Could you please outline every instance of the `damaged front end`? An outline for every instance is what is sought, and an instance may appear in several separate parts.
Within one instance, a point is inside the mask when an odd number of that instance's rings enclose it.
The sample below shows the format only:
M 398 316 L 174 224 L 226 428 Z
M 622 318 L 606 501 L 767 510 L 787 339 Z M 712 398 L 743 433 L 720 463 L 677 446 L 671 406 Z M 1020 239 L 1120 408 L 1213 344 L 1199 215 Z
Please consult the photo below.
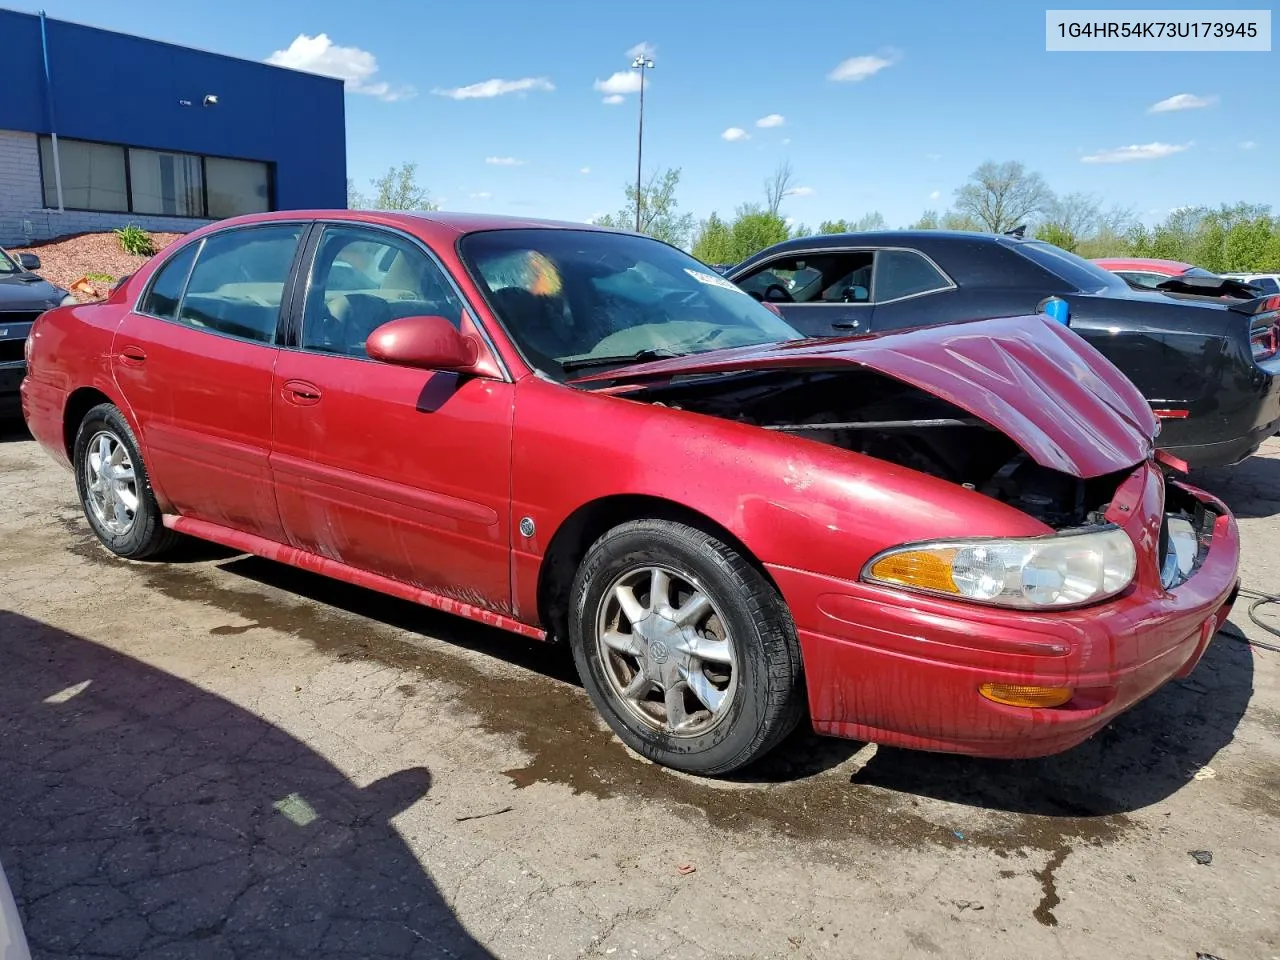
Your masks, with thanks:
M 1111 363 L 1074 332 L 1041 316 L 976 321 L 847 340 L 803 341 L 686 356 L 638 365 L 574 381 L 635 399 L 701 413 L 836 446 L 933 476 L 1006 502 L 1057 531 L 1099 523 L 1118 484 L 1153 453 L 1158 422 L 1140 393 Z

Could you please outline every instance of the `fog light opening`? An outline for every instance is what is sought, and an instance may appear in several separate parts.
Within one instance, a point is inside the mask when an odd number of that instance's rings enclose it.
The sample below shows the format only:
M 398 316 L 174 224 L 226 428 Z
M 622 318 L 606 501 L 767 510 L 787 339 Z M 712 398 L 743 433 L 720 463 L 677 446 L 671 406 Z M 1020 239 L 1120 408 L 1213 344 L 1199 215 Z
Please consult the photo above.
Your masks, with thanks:
M 1000 704 L 1019 707 L 1031 707 L 1048 708 L 1061 706 L 1072 698 L 1074 691 L 1072 687 L 1031 685 L 996 683 L 985 683 L 980 685 L 979 692 L 984 698 Z

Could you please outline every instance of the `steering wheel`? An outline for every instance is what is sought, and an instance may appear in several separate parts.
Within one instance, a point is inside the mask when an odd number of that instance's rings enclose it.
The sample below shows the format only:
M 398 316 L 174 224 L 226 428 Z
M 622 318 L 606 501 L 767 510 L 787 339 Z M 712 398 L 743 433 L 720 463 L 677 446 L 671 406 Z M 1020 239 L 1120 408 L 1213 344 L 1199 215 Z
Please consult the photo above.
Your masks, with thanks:
M 774 290 L 779 294 L 782 302 L 795 302 L 787 289 L 780 284 L 771 284 L 764 290 L 764 299 L 774 303 L 779 301 L 773 296 Z

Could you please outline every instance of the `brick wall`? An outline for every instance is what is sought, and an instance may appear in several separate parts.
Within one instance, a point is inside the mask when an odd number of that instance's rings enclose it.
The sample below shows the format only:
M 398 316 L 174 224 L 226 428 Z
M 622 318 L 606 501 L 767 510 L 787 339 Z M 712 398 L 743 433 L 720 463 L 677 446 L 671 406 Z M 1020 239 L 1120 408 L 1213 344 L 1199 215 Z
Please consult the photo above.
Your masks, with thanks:
M 105 231 L 133 223 L 149 231 L 186 232 L 205 224 L 206 220 L 157 216 L 73 211 L 59 212 L 55 209 L 45 209 L 43 204 L 38 143 L 36 134 L 0 130 L 0 246 L 15 247 L 70 234 Z

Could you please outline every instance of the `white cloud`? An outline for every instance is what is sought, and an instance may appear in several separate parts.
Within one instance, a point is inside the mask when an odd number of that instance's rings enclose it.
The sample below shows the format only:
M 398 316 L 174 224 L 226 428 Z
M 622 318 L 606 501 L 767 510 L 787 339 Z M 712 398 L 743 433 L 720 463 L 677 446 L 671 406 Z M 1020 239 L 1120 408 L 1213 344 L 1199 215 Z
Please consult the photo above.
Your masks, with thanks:
M 883 55 L 868 55 L 849 58 L 840 63 L 828 73 L 828 80 L 854 82 L 863 80 L 898 62 L 900 55 L 895 52 L 889 52 Z
M 1171 144 L 1160 142 L 1153 142 L 1145 145 L 1128 145 L 1084 156 L 1080 159 L 1086 163 L 1117 163 L 1158 159 L 1184 151 L 1193 144 Z
M 386 101 L 402 100 L 413 96 L 417 93 L 412 86 L 393 87 L 387 82 L 373 80 L 379 69 L 376 58 L 372 53 L 357 47 L 336 46 L 324 32 L 314 37 L 300 33 L 286 49 L 274 51 L 265 61 L 269 64 L 342 79 L 347 91 L 373 96 Z
M 626 57 L 634 58 L 642 55 L 648 58 L 653 58 L 656 54 L 656 47 L 651 43 L 644 41 L 630 48 L 626 52 Z
M 791 138 L 787 137 L 789 138 L 784 138 L 781 142 L 782 145 L 789 145 L 791 142 Z
M 505 80 L 496 78 L 461 87 L 444 89 L 437 88 L 432 91 L 436 95 L 444 96 L 457 100 L 492 98 L 514 93 L 522 95 L 531 91 L 540 91 L 547 92 L 554 91 L 555 87 L 547 78 L 537 77 L 514 80 Z
M 1257 142 L 1250 140 L 1239 142 L 1239 148 L 1243 150 L 1254 150 L 1257 146 Z
M 620 94 L 613 94 L 603 98 L 602 102 L 607 105 L 617 105 L 622 103 L 625 101 L 625 97 Z
M 722 132 L 721 138 L 727 141 L 732 142 L 749 139 L 749 135 L 744 129 L 737 127 L 731 127 Z
M 925 156 L 927 160 L 933 161 L 937 161 L 942 158 L 942 154 L 938 153 L 927 153 Z
M 813 195 L 817 192 L 814 188 L 807 186 L 798 186 L 784 191 L 784 196 L 808 197 Z
M 780 127 L 785 124 L 785 116 L 775 113 L 763 117 L 757 120 L 755 125 L 760 128 L 771 128 Z
M 599 92 L 611 95 L 622 95 L 639 92 L 640 86 L 640 72 L 636 70 L 617 71 L 605 80 L 596 80 L 593 88 Z
M 587 175 L 591 173 L 591 167 L 582 167 L 579 171 L 580 174 Z
M 1204 108 L 1214 105 L 1218 100 L 1218 96 L 1200 96 L 1184 93 L 1172 96 L 1156 103 L 1149 108 L 1148 113 L 1159 113 Z
M 784 221 L 784 225 L 788 227 L 792 227 L 795 223 L 795 219 L 792 217 L 787 217 Z
M 491 199 L 493 195 L 487 191 L 480 191 L 478 192 L 474 192 L 469 195 L 471 199 L 486 200 Z
M 524 164 L 524 161 L 510 156 L 503 157 L 495 156 L 488 156 L 485 161 L 488 165 L 505 166 L 519 166 Z
M 940 198 L 941 192 L 937 190 L 933 190 L 929 195 L 929 200 L 936 200 Z

